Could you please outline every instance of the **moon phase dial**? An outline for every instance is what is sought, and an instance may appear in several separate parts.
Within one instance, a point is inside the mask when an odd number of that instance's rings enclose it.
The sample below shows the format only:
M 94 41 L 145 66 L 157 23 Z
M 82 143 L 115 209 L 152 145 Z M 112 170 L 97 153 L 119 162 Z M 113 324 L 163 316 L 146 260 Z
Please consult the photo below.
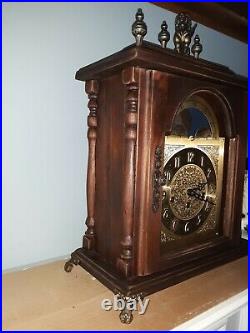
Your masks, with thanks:
M 178 235 L 187 235 L 195 231 L 205 222 L 216 202 L 216 176 L 213 164 L 207 155 L 202 151 L 196 148 L 185 148 L 172 156 L 167 162 L 164 167 L 164 181 L 162 203 L 162 222 L 169 231 Z

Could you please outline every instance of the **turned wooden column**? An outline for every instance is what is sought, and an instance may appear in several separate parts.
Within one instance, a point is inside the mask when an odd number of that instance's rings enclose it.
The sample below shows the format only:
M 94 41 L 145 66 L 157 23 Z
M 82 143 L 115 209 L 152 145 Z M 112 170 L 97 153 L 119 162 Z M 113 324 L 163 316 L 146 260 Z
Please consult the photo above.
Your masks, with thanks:
M 138 69 L 134 67 L 131 67 L 122 71 L 122 81 L 126 88 L 125 113 L 125 153 L 123 175 L 123 191 L 122 202 L 123 206 L 122 217 L 122 228 L 121 249 L 120 256 L 117 261 L 117 267 L 121 273 L 127 277 L 131 273 L 133 245 L 133 235 L 134 207 L 135 172 L 135 152 L 136 148 L 137 126 L 138 95 L 138 75 L 139 77 Z
M 87 229 L 83 238 L 83 248 L 88 250 L 93 249 L 95 242 L 95 229 L 94 231 L 95 223 L 94 216 L 95 196 L 96 174 L 95 168 L 96 166 L 96 143 L 97 123 L 97 119 L 96 114 L 98 105 L 97 102 L 98 92 L 99 88 L 98 81 L 94 80 L 86 81 L 85 90 L 89 97 L 88 107 L 90 112 L 89 113 L 87 121 L 88 125 L 88 133 L 87 135 L 88 139 L 89 151 L 88 158 L 87 181 L 87 216 L 86 223 Z

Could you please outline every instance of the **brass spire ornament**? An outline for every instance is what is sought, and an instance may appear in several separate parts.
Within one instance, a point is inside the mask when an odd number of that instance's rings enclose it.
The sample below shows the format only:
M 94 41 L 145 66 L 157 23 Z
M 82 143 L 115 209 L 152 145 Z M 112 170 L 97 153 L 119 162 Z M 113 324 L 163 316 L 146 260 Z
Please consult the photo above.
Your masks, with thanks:
M 175 51 L 178 53 L 185 55 L 190 55 L 190 50 L 189 46 L 191 42 L 191 40 L 197 26 L 197 23 L 192 26 L 192 22 L 191 19 L 189 15 L 184 13 L 180 13 L 176 16 L 175 23 L 175 33 L 173 39 L 173 40 L 175 47 Z
M 194 42 L 191 48 L 191 52 L 193 53 L 195 59 L 199 59 L 199 54 L 202 52 L 203 48 L 201 42 L 200 44 L 200 39 L 198 34 L 197 34 L 194 39 Z
M 162 47 L 162 48 L 166 48 L 167 44 L 170 39 L 170 34 L 167 29 L 168 29 L 168 25 L 167 25 L 166 21 L 163 21 L 161 25 L 161 30 L 158 35 L 158 39 Z
M 147 26 L 145 22 L 143 21 L 144 17 L 144 15 L 141 8 L 139 8 L 135 16 L 136 20 L 133 24 L 132 27 L 132 33 L 136 40 L 136 46 L 140 46 L 142 43 L 144 37 L 147 33 Z

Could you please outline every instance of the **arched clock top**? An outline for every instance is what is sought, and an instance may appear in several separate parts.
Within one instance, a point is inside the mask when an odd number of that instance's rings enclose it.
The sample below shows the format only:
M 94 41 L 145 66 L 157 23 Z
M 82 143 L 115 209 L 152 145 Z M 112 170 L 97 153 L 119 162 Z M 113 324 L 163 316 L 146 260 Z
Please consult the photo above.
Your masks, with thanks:
M 194 90 L 186 96 L 177 104 L 172 121 L 170 134 L 173 134 L 183 136 L 208 137 L 216 138 L 220 137 L 230 138 L 236 135 L 234 118 L 231 106 L 225 96 L 220 92 L 214 89 L 204 89 Z

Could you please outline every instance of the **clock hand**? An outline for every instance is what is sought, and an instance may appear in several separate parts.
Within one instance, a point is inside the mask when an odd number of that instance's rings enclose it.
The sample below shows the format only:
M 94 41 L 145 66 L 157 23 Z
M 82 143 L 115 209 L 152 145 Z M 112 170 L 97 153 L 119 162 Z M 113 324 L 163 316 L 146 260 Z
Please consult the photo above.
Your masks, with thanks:
M 208 203 L 212 205 L 217 205 L 215 203 L 207 198 L 204 198 L 203 201 Z
M 215 205 L 215 203 L 207 198 L 206 199 L 204 194 L 199 194 L 201 193 L 197 192 L 196 188 L 191 188 L 193 189 L 188 189 L 187 192 L 188 195 L 191 196 L 192 196 L 201 201 L 208 202 L 210 204 Z
M 198 183 L 198 190 L 200 190 L 200 191 L 204 189 L 205 189 L 205 187 L 207 184 L 207 182 L 202 182 Z
M 205 184 L 206 186 L 207 182 L 201 182 L 199 183 L 198 183 L 197 187 L 191 188 L 194 190 L 196 190 L 201 191 L 205 189 Z
M 203 200 L 204 196 L 204 195 L 199 193 L 198 191 L 197 193 L 197 188 L 192 188 L 187 190 L 187 194 L 190 196 L 192 196 L 200 200 Z

